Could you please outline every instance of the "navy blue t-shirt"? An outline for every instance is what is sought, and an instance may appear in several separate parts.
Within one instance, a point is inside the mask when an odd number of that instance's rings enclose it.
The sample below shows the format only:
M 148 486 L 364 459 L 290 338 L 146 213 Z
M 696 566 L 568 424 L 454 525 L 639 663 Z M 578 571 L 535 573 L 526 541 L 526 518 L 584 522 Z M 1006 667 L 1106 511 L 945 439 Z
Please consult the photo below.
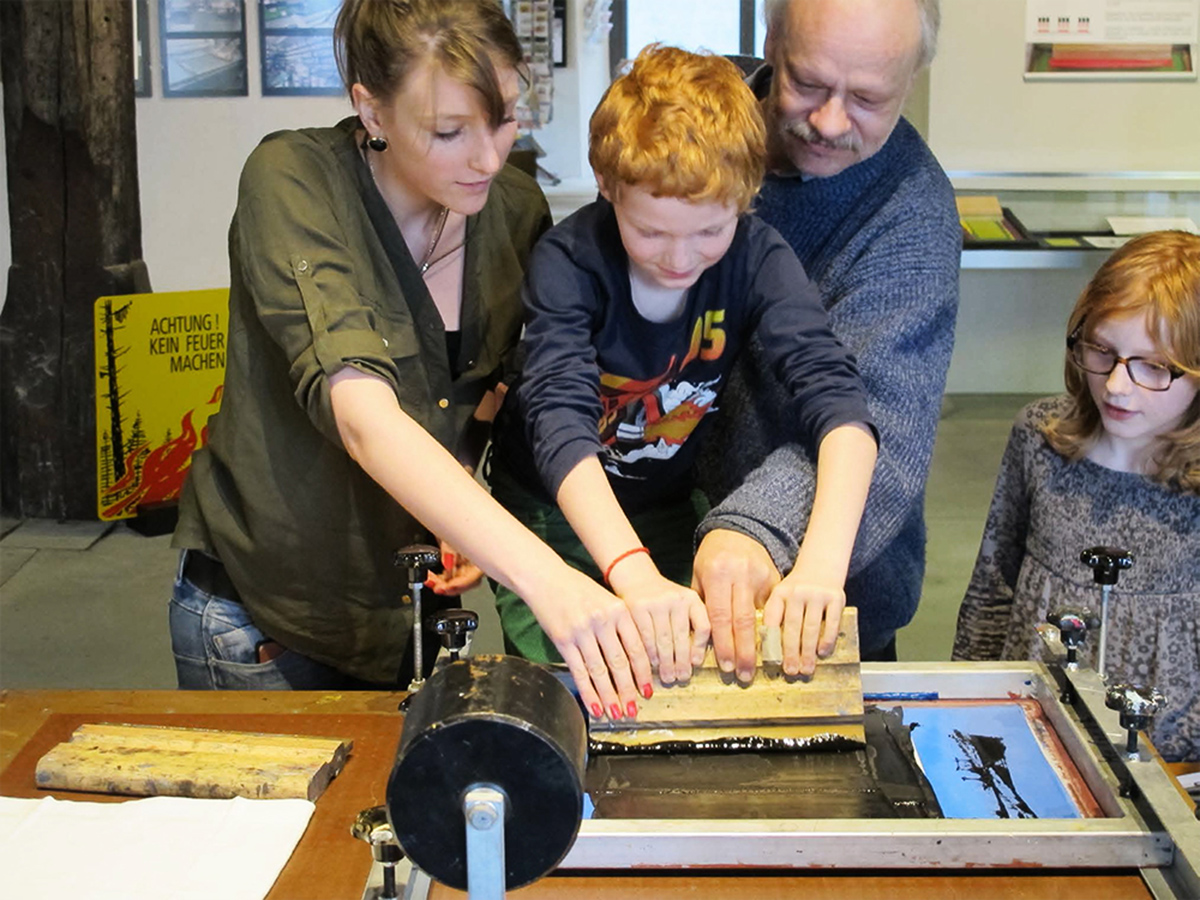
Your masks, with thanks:
M 656 323 L 641 316 L 632 300 L 628 262 L 611 203 L 599 198 L 546 233 L 534 250 L 523 293 L 526 321 L 522 375 L 509 391 L 494 432 L 497 457 L 526 488 L 551 501 L 566 475 L 584 458 L 597 454 L 624 509 L 631 512 L 690 489 L 692 466 L 737 353 L 752 336 L 757 337 L 791 399 L 795 438 L 814 451 L 828 431 L 849 422 L 870 423 L 864 392 L 853 358 L 833 336 L 818 295 L 791 248 L 772 228 L 750 214 L 740 217 L 730 249 L 688 289 L 682 313 L 670 322 Z

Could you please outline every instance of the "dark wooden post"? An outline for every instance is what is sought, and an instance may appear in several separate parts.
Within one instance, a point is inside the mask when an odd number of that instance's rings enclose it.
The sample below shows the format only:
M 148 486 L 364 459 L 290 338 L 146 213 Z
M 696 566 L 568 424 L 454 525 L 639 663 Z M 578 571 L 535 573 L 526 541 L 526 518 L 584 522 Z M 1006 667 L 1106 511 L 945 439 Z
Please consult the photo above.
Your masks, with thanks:
M 131 4 L 126 0 L 5 0 L 0 3 L 0 58 L 2 65 L 12 259 L 5 305 L 0 316 L 0 500 L 7 515 L 58 518 L 96 518 L 94 301 L 101 296 L 150 290 L 142 255 L 136 144 Z

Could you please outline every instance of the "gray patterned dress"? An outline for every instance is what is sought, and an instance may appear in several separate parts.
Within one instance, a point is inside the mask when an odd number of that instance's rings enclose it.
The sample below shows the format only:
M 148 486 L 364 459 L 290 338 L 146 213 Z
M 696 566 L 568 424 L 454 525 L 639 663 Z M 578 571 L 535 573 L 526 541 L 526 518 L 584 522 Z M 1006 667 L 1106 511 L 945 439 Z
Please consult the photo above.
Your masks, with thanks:
M 1154 744 L 1168 761 L 1200 759 L 1200 496 L 1174 491 L 1141 475 L 1114 471 L 1086 460 L 1070 463 L 1051 448 L 1042 435 L 1046 423 L 1066 411 L 1067 397 L 1037 400 L 1019 413 L 1004 455 L 975 568 L 959 613 L 953 656 L 962 660 L 1040 659 L 1041 643 L 1034 630 L 1053 605 L 1080 605 L 1099 613 L 1100 595 L 1089 568 L 1079 561 L 1080 550 L 1100 544 L 1131 550 L 1136 560 L 1111 593 L 1107 655 L 1108 680 L 1154 684 L 1167 696 L 1167 709 L 1158 715 L 1151 734 Z M 1096 643 L 1093 638 L 1081 653 L 1085 665 L 1095 665 Z

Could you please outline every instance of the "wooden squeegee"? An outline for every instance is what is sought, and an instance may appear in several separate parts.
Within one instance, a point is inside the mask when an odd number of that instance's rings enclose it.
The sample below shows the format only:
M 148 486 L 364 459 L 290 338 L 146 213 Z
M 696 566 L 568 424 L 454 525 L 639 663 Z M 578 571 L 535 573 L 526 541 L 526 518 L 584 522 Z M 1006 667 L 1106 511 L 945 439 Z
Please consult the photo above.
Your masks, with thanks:
M 836 746 L 865 743 L 863 720 L 864 715 L 856 607 L 843 612 L 837 645 L 831 657 L 818 660 L 815 672 L 809 679 L 785 677 L 778 664 L 762 661 L 762 639 L 758 651 L 759 665 L 752 683 L 741 685 L 733 674 L 721 673 L 710 646 L 703 664 L 694 671 L 689 683 L 664 686 L 654 677 L 652 698 L 640 700 L 637 719 L 591 721 L 590 726 L 593 747 L 610 751 L 637 748 L 638 752 L 659 749 L 798 749 L 823 745 Z

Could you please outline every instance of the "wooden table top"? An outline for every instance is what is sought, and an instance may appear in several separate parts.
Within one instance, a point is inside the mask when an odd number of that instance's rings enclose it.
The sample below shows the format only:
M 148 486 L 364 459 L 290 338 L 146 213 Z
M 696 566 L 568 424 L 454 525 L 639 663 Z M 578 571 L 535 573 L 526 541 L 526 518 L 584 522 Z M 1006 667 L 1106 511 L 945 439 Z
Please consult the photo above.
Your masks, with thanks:
M 0 690 L 0 794 L 21 797 L 45 796 L 34 787 L 33 770 L 39 757 L 85 722 L 120 722 L 318 735 L 352 739 L 355 745 L 345 768 L 321 797 L 306 832 L 269 895 L 269 900 L 360 900 L 372 861 L 366 845 L 350 836 L 349 828 L 359 810 L 383 803 L 403 719 L 396 708 L 403 694 L 378 692 L 240 692 Z M 1000 872 L 794 872 L 762 874 L 632 873 L 554 875 L 512 894 L 522 900 L 546 898 L 691 898 L 750 897 L 766 900 L 804 895 L 807 900 L 965 898 L 976 900 L 1047 900 L 1086 897 L 1090 900 L 1148 900 L 1150 896 L 1137 872 L 1039 873 L 1007 870 Z M 54 792 L 60 798 L 117 801 L 124 798 Z M 459 893 L 436 885 L 432 897 L 464 897 Z

